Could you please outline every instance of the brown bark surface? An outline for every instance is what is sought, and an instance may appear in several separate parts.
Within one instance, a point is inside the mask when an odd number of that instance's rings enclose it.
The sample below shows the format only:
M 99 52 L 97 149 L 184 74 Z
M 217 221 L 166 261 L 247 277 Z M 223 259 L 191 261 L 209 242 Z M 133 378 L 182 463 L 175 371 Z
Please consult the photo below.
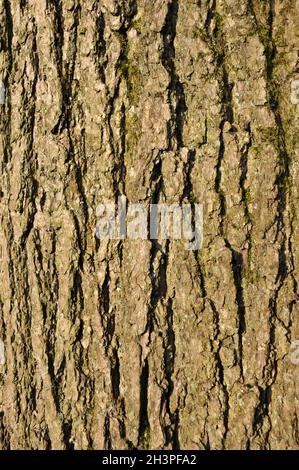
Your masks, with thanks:
M 299 449 L 298 412 L 298 366 L 291 360 L 292 342 L 299 339 L 298 308 L 298 260 L 299 106 L 291 101 L 291 82 L 299 78 L 299 0 L 0 0 L 0 78 L 5 88 L 5 103 L 0 105 L 0 448 L 5 449 Z M 114 200 L 123 193 L 130 202 L 155 203 L 195 202 L 204 204 L 204 242 L 200 251 L 186 251 L 183 241 L 125 240 L 97 241 L 95 234 L 97 204 Z

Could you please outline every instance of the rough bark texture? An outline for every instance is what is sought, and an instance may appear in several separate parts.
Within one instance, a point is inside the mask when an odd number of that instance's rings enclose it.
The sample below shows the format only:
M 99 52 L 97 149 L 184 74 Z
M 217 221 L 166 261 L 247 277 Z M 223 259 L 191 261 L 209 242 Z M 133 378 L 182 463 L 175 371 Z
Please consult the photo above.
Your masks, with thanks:
M 0 78 L 5 86 L 5 104 L 0 105 L 0 186 L 0 332 L 1 348 L 0 381 L 0 448 L 5 449 L 146 449 L 299 449 L 298 368 L 290 359 L 291 343 L 299 338 L 298 309 L 298 260 L 299 106 L 290 101 L 290 82 L 299 77 L 299 0 L 0 0 Z M 204 243 L 201 251 L 185 251 L 184 241 L 97 241 L 94 234 L 96 204 L 115 200 L 122 192 L 130 202 L 204 203 Z

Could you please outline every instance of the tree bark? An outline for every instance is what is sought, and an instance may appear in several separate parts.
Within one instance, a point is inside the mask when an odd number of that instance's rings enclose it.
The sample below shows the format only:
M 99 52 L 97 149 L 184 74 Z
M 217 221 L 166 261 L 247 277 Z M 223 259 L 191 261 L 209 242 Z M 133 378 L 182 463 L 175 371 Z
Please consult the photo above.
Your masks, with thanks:
M 299 78 L 299 0 L 215 0 L 0 0 L 0 77 L 6 94 L 0 108 L 0 192 L 0 449 L 298 449 L 298 367 L 293 348 L 299 338 L 298 309 L 298 157 L 299 105 L 291 99 L 291 82 Z M 97 240 L 95 233 L 97 204 L 116 200 L 122 193 L 130 203 L 202 203 L 204 207 L 204 240 L 201 250 L 187 251 L 183 240 Z

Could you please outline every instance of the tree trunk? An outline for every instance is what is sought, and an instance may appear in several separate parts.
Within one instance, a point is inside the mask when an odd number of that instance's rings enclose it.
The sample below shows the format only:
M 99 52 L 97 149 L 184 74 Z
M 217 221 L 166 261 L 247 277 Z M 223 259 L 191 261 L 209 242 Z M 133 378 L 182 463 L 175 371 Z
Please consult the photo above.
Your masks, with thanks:
M 1 142 L 0 219 L 0 448 L 7 449 L 299 449 L 298 411 L 298 264 L 299 260 L 298 217 L 299 100 L 294 80 L 299 79 L 299 0 L 253 0 L 0 0 L 0 79 L 2 86 L 0 109 Z M 122 193 L 129 203 L 204 204 L 204 238 L 201 250 L 186 250 L 185 240 L 98 240 L 95 234 L 97 204 L 116 201 Z

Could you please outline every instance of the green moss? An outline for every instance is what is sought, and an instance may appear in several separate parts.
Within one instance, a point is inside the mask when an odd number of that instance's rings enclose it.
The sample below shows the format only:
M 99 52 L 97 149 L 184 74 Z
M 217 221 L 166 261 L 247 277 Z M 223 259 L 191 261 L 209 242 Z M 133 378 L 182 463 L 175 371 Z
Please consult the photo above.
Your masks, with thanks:
M 137 102 L 140 96 L 141 88 L 142 84 L 141 79 L 141 74 L 139 68 L 129 57 L 129 48 L 127 40 L 123 35 L 119 35 L 119 40 L 121 44 L 121 53 L 118 62 L 117 66 L 125 80 L 127 84 L 128 94 L 128 98 L 131 105 Z
M 265 49 L 270 46 L 270 33 L 269 26 L 267 25 L 259 24 L 256 29 L 261 42 L 264 45 Z
M 140 445 L 140 449 L 142 450 L 146 450 L 150 449 L 150 429 L 149 424 L 143 432 L 143 434 L 141 438 Z
M 285 198 L 286 196 L 289 192 L 291 188 L 291 181 L 289 177 L 289 175 L 287 175 L 285 171 L 281 171 L 281 172 L 278 177 L 277 184 L 278 188 L 278 192 Z
M 205 37 L 204 33 L 201 28 L 199 28 L 196 24 L 192 29 L 192 37 L 195 39 L 199 38 L 202 39 L 206 40 L 206 35 Z
M 141 81 L 141 76 L 138 66 L 134 65 L 128 61 L 122 61 L 119 66 L 120 70 L 126 81 L 127 85 L 128 93 L 128 97 L 130 104 L 136 103 L 140 97 Z
M 261 157 L 261 150 L 259 146 L 252 146 L 251 151 L 251 155 L 252 155 L 254 159 L 260 159 Z
M 258 272 L 256 268 L 251 269 L 247 268 L 249 269 L 245 271 L 245 275 L 250 283 L 254 285 L 258 285 L 261 280 L 261 277 L 259 271 Z
M 273 81 L 268 81 L 267 84 L 267 99 L 269 103 L 272 110 L 277 109 L 279 101 L 279 96 L 277 84 Z
M 194 194 L 192 191 L 189 197 L 189 203 L 192 204 L 198 204 L 198 199 Z
M 246 188 L 244 191 L 244 202 L 245 200 L 246 204 L 250 204 L 252 199 L 251 200 L 251 195 L 250 188 Z
M 139 33 L 143 30 L 145 25 L 140 16 L 139 18 L 132 21 L 131 26 L 133 28 Z
M 139 100 L 141 91 L 141 74 L 139 68 L 135 65 L 128 63 L 127 70 L 127 80 L 128 90 L 129 100 L 131 103 L 135 103 Z
M 277 130 L 275 127 L 271 127 L 263 128 L 262 127 L 258 129 L 259 135 L 261 139 L 262 142 L 270 142 L 274 145 L 276 144 L 277 138 Z M 258 147 L 255 148 L 258 150 Z M 261 153 L 260 150 L 259 153 Z
M 142 126 L 141 121 L 137 115 L 132 113 L 126 115 L 126 154 L 132 154 L 134 151 L 139 141 L 142 130 Z
M 218 30 L 220 34 L 221 33 L 224 22 L 224 18 L 223 17 L 219 12 L 215 10 L 214 12 L 214 16 L 216 23 L 217 27 L 217 31 Z
M 252 216 L 249 209 L 249 205 L 251 204 L 252 200 L 250 190 L 249 188 L 245 188 L 243 192 L 243 196 L 244 212 L 247 226 L 248 225 L 252 225 L 253 221 Z

